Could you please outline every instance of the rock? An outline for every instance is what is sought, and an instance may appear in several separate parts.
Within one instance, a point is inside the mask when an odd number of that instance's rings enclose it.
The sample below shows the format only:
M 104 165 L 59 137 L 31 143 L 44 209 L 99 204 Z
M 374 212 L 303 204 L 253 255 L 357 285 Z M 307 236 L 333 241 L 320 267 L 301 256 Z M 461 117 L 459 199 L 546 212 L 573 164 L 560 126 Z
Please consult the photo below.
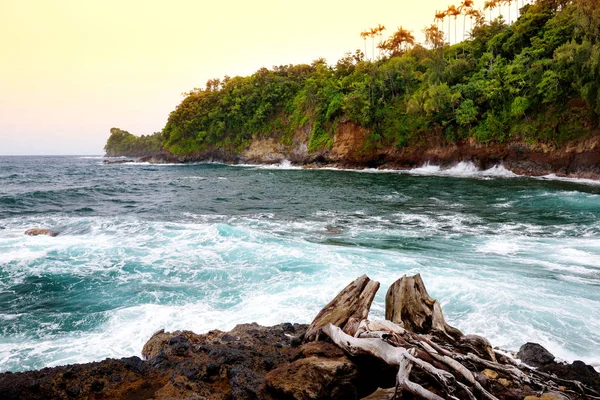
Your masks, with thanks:
M 374 392 L 371 394 L 367 396 L 362 398 L 361 400 L 388 400 L 393 399 L 394 396 L 396 392 L 396 387 L 391 387 L 393 388 L 379 388 Z
M 526 364 L 535 367 L 540 367 L 544 365 L 549 364 L 553 362 L 555 357 L 547 350 L 542 346 L 536 343 L 529 342 L 523 345 L 522 345 L 517 354 L 517 358 Z
M 499 383 L 505 387 L 506 387 L 510 386 L 511 382 L 508 380 L 504 378 L 499 378 L 498 381 Z
M 212 339 L 220 334 L 224 333 L 216 330 L 200 335 L 190 331 L 184 331 L 166 332 L 162 329 L 153 334 L 153 336 L 147 341 L 142 350 L 142 355 L 146 360 L 150 360 L 154 358 L 162 351 L 169 347 L 174 354 L 181 353 L 182 347 L 186 347 L 185 351 L 193 344 L 198 344 Z
M 539 368 L 539 371 L 555 375 L 562 379 L 575 380 L 579 381 L 586 385 L 594 387 L 600 387 L 600 375 L 592 366 L 588 365 L 581 361 L 575 361 L 571 364 L 553 363 L 545 365 Z
M 136 162 L 133 160 L 104 160 L 103 163 L 108 165 L 117 164 L 123 164 Z
M 144 361 L 136 356 L 117 360 L 109 359 L 99 362 L 50 368 L 20 373 L 0 373 L 0 400 L 23 399 L 34 400 L 79 398 L 128 399 L 209 399 L 213 400 L 240 399 L 259 399 L 274 400 L 269 394 L 264 393 L 266 374 L 291 361 L 294 354 L 298 354 L 298 349 L 290 347 L 294 337 L 287 333 L 293 331 L 297 335 L 303 335 L 308 325 L 290 324 L 265 327 L 254 324 L 241 324 L 229 332 L 212 331 L 201 335 L 188 331 L 169 332 L 157 331 L 144 347 L 144 356 L 150 360 Z M 337 398 L 343 398 L 338 389 L 332 391 Z
M 358 377 L 356 367 L 351 361 L 344 357 L 333 359 L 312 356 L 307 358 L 303 358 L 282 366 L 268 373 L 266 377 L 266 382 L 268 390 L 273 393 L 275 398 L 291 398 L 300 400 L 311 399 L 355 399 L 359 396 L 352 382 Z
M 489 379 L 497 379 L 499 375 L 498 374 L 497 372 L 490 369 L 486 369 L 482 371 L 482 374 L 486 376 Z
M 523 399 L 525 400 L 569 400 L 569 397 L 566 396 L 560 393 L 554 392 L 547 392 L 549 393 L 544 393 L 540 396 L 527 396 Z
M 33 228 L 26 230 L 24 234 L 30 236 L 46 235 L 49 236 L 54 237 L 58 235 L 58 233 L 53 231 L 49 229 L 41 228 Z

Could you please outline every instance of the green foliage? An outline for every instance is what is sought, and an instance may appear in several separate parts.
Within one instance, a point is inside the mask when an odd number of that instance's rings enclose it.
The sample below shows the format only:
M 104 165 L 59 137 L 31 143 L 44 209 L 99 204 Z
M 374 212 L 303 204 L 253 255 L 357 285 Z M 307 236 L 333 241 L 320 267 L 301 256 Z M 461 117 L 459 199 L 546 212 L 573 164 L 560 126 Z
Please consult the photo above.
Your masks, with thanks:
M 331 148 L 336 127 L 341 123 L 350 122 L 369 129 L 368 146 L 375 148 L 383 146 L 405 147 L 413 143 L 425 143 L 427 134 L 443 134 L 447 141 L 462 141 L 471 137 L 482 143 L 500 143 L 512 138 L 534 141 L 559 141 L 582 135 L 598 126 L 600 113 L 600 10 L 596 0 L 539 0 L 522 8 L 522 14 L 510 27 L 502 18 L 474 27 L 469 40 L 450 47 L 440 45 L 431 50 L 417 44 L 411 48 L 404 44 L 378 61 L 365 61 L 361 52 L 348 53 L 332 66 L 319 59 L 310 64 L 277 66 L 270 69 L 263 68 L 250 76 L 209 80 L 205 89 L 191 90 L 171 114 L 159 140 L 166 149 L 178 155 L 218 147 L 226 151 L 240 151 L 255 137 L 272 136 L 289 146 L 297 129 L 305 129 L 310 132 L 308 147 L 311 152 Z M 133 139 L 123 133 L 112 135 L 106 148 L 129 151 Z
M 142 156 L 154 153 L 161 149 L 162 139 L 162 133 L 155 133 L 152 135 L 143 135 L 139 137 L 118 128 L 111 128 L 111 133 L 104 148 L 106 155 L 110 157 L 125 156 Z
M 460 107 L 456 111 L 456 120 L 459 125 L 464 126 L 470 125 L 476 121 L 478 116 L 478 112 L 477 108 L 472 100 L 468 99 L 461 103 Z

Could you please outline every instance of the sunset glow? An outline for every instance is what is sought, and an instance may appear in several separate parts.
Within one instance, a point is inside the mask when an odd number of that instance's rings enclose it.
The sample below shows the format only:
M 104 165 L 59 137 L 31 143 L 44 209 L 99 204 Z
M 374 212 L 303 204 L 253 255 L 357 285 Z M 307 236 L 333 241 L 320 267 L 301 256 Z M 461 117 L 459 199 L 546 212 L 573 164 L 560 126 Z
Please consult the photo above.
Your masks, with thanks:
M 332 64 L 346 52 L 364 48 L 359 32 L 381 24 L 385 26 L 384 38 L 400 26 L 412 30 L 418 41 L 423 41 L 422 27 L 432 23 L 435 11 L 449 5 L 446 0 L 425 0 L 418 3 L 384 0 L 375 2 L 323 1 L 309 0 L 302 2 L 275 0 L 251 2 L 229 0 L 217 2 L 182 0 L 168 2 L 152 1 L 116 1 L 62 0 L 54 2 L 35 0 L 2 0 L 0 7 L 1 60 L 0 65 L 0 134 L 3 143 L 0 154 L 100 154 L 111 127 L 116 126 L 137 134 L 151 133 L 162 129 L 169 114 L 181 100 L 181 93 L 204 85 L 209 78 L 250 74 L 261 67 L 293 63 L 308 63 L 323 56 Z

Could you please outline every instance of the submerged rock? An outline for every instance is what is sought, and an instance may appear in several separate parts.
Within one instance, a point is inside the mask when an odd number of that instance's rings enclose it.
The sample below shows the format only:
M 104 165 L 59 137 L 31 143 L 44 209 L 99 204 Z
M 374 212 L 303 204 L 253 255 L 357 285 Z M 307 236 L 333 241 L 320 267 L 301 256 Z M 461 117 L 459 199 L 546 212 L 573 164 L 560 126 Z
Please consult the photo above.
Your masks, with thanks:
M 132 163 L 136 161 L 134 160 L 104 160 L 103 163 L 108 165 L 117 164 L 121 164 Z
M 53 231 L 49 229 L 41 228 L 33 228 L 26 230 L 24 234 L 30 236 L 46 235 L 49 236 L 54 237 L 58 235 L 58 233 Z
M 528 365 L 535 367 L 539 367 L 553 362 L 555 358 L 549 351 L 539 344 L 535 343 L 528 342 L 520 347 L 517 356 L 521 361 Z

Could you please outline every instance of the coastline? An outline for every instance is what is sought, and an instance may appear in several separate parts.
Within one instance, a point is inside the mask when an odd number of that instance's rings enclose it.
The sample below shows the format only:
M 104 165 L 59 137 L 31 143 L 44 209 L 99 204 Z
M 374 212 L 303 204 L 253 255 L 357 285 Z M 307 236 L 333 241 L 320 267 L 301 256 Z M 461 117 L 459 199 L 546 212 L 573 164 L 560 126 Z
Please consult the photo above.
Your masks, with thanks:
M 0 397 L 4 399 L 104 398 L 141 399 L 387 399 L 394 398 L 396 384 L 401 385 L 402 392 L 421 393 L 428 399 L 458 398 L 443 395 L 446 384 L 462 399 L 468 391 L 468 385 L 441 380 L 441 389 L 423 372 L 448 374 L 460 372 L 473 387 L 487 398 L 500 400 L 517 399 L 573 400 L 594 398 L 600 391 L 600 374 L 579 360 L 569 364 L 557 361 L 546 349 L 534 343 L 524 344 L 517 354 L 492 348 L 487 339 L 474 335 L 466 335 L 445 323 L 438 301 L 429 297 L 419 275 L 401 278 L 390 287 L 386 296 L 386 320 L 370 321 L 364 319 L 379 287 L 379 283 L 363 275 L 348 285 L 318 314 L 310 325 L 287 323 L 266 327 L 253 323 L 238 325 L 228 332 L 215 330 L 202 334 L 186 331 L 167 332 L 160 330 L 152 335 L 142 349 L 143 360 L 136 356 L 48 368 L 35 371 L 0 373 Z M 408 370 L 405 383 L 396 379 L 403 371 L 402 362 L 398 371 L 392 358 L 378 359 L 375 342 L 387 343 L 391 334 L 395 348 L 387 344 L 381 349 L 414 349 L 413 356 L 430 365 L 421 372 L 412 373 Z M 334 334 L 345 335 L 357 342 L 348 348 Z M 401 290 L 404 280 L 415 292 Z M 367 352 L 359 351 L 362 342 L 369 343 Z M 442 354 L 451 355 L 454 361 L 443 361 Z M 471 370 L 456 368 L 461 362 Z M 426 397 L 428 393 L 436 393 L 443 397 Z M 423 308 L 413 309 L 415 303 L 422 303 Z M 432 320 L 422 319 L 421 311 Z M 414 383 L 427 392 L 415 389 Z
M 551 177 L 600 181 L 600 133 L 568 142 L 562 145 L 538 143 L 534 144 L 521 141 L 515 141 L 502 144 L 479 144 L 472 141 L 459 144 L 448 144 L 440 140 L 399 148 L 373 148 L 365 147 L 364 135 L 357 135 L 357 127 L 345 127 L 336 135 L 331 148 L 309 153 L 305 137 L 301 137 L 288 146 L 278 143 L 277 138 L 255 138 L 243 152 L 218 148 L 212 148 L 186 155 L 176 155 L 163 151 L 141 157 L 131 156 L 141 162 L 156 164 L 220 163 L 231 165 L 285 165 L 304 168 L 326 168 L 356 170 L 401 171 L 422 170 L 426 167 L 436 168 L 440 171 L 450 170 L 458 166 L 466 166 L 474 171 L 484 171 L 496 168 L 502 168 L 516 176 L 533 177 Z

